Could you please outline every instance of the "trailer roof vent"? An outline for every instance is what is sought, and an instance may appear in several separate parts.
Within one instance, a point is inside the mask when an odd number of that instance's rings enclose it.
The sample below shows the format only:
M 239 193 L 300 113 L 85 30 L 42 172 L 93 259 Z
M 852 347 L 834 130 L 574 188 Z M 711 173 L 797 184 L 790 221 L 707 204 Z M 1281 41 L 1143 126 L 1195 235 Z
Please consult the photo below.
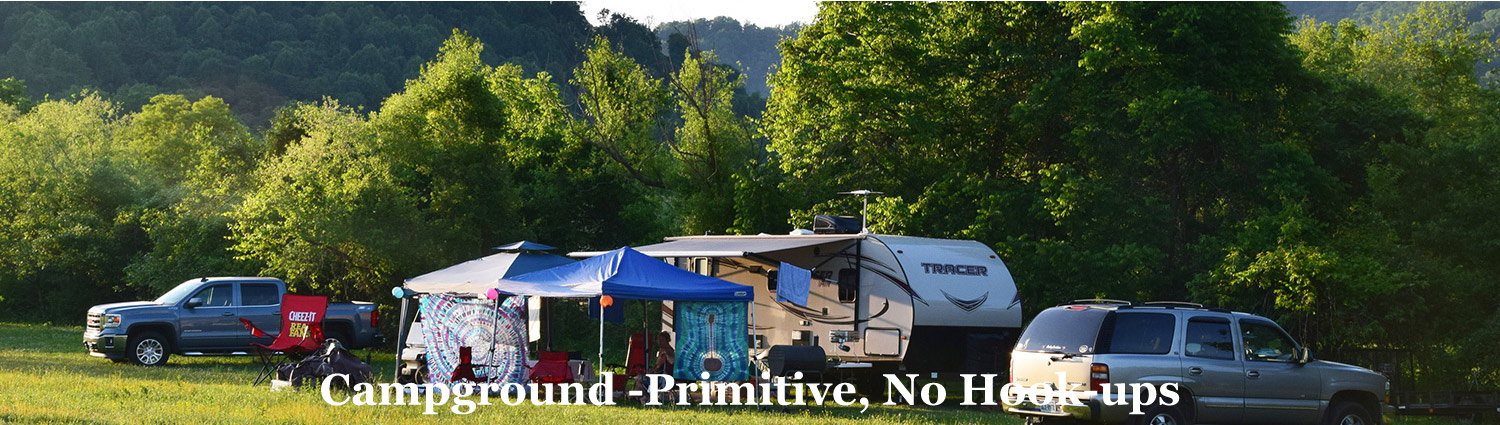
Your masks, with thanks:
M 821 215 L 815 216 L 813 232 L 817 234 L 859 234 L 862 230 L 862 224 L 860 218 L 856 217 Z

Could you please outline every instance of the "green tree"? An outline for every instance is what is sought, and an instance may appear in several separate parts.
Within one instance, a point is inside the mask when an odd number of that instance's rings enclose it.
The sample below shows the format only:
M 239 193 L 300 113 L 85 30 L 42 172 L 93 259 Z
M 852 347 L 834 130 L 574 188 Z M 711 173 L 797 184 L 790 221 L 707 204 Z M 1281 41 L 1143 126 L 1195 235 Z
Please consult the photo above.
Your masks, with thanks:
M 683 231 L 690 234 L 700 234 L 707 231 L 723 232 L 735 225 L 736 207 L 734 196 L 736 181 L 745 179 L 752 146 L 750 123 L 745 117 L 736 113 L 733 107 L 735 89 L 743 87 L 743 76 L 730 80 L 732 71 L 718 65 L 713 52 L 703 52 L 698 55 L 686 54 L 681 66 L 670 81 L 681 123 L 669 145 L 676 160 L 678 180 L 673 189 L 683 201 Z
M 285 154 L 268 162 L 256 172 L 256 189 L 231 213 L 234 248 L 240 259 L 264 263 L 262 274 L 284 278 L 295 290 L 308 290 L 340 297 L 367 296 L 385 291 L 400 271 L 413 270 L 415 265 L 431 264 L 441 250 L 435 237 L 439 233 L 423 220 L 416 201 L 398 183 L 394 166 L 375 149 L 375 129 L 359 114 L 330 100 L 324 104 L 299 108 L 295 115 L 307 136 L 288 146 Z
M 24 82 L 12 77 L 0 79 L 0 102 L 20 111 L 23 111 L 30 107 L 30 99 L 26 96 Z
M 513 238 L 514 217 L 519 201 L 510 177 L 512 172 L 505 143 L 510 122 L 503 100 L 489 89 L 487 79 L 494 69 L 481 63 L 482 43 L 455 30 L 453 36 L 444 44 L 436 60 L 425 65 L 419 77 L 408 82 L 404 91 L 388 98 L 370 120 L 376 131 L 376 149 L 391 162 L 398 184 L 408 189 L 413 198 L 419 200 L 424 217 L 445 231 L 438 236 L 455 251 L 470 255 L 481 253 L 486 248 Z
M 577 88 L 579 101 L 578 122 L 573 131 L 577 138 L 594 146 L 613 160 L 614 165 L 641 184 L 657 188 L 665 188 L 664 179 L 669 167 L 660 137 L 658 117 L 669 107 L 670 98 L 659 79 L 651 77 L 645 69 L 612 45 L 604 37 L 596 37 L 586 51 L 586 59 L 574 73 L 574 77 L 570 82 Z
M 229 250 L 230 220 L 225 214 L 235 209 L 251 185 L 253 173 L 265 149 L 234 116 L 228 105 L 218 98 L 205 97 L 193 103 L 178 95 L 158 95 L 140 111 L 127 117 L 115 138 L 121 149 L 121 159 L 134 167 L 130 173 L 140 186 L 139 208 L 132 217 L 151 239 L 151 249 L 127 267 L 126 282 L 147 292 L 163 292 L 183 280 L 201 276 L 253 274 L 254 266 L 235 260 Z
M 144 238 L 134 227 L 120 224 L 121 215 L 131 210 L 135 188 L 126 170 L 115 158 L 112 136 L 118 126 L 115 106 L 91 93 L 73 99 L 41 102 L 27 113 L 0 121 L 0 196 L 0 242 L 5 248 L 0 253 L 0 263 L 5 271 L 0 276 L 0 292 L 12 317 L 25 319 L 38 318 L 76 317 L 86 306 L 113 299 L 115 291 L 126 291 L 118 285 L 129 255 L 144 248 Z
M 1500 360 L 1481 343 L 1500 334 L 1500 299 L 1491 291 L 1500 230 L 1488 216 L 1500 200 L 1500 170 L 1493 159 L 1500 155 L 1500 120 L 1493 112 L 1500 109 L 1500 92 L 1481 84 L 1473 67 L 1494 58 L 1497 50 L 1488 36 L 1467 31 L 1463 5 L 1431 4 L 1418 6 L 1412 13 L 1361 24 L 1347 20 L 1336 24 L 1306 21 L 1292 40 L 1305 53 L 1304 64 L 1335 88 L 1328 98 L 1343 102 L 1337 95 L 1352 94 L 1365 101 L 1333 108 L 1331 116 L 1360 116 L 1334 128 L 1364 138 L 1363 150 L 1367 158 L 1358 182 L 1369 194 L 1349 206 L 1350 220 L 1335 231 L 1346 255 L 1340 260 L 1363 267 L 1346 267 L 1347 282 L 1317 289 L 1338 304 L 1381 312 L 1380 320 L 1353 327 L 1364 332 L 1347 335 L 1348 346 L 1389 334 L 1384 345 L 1426 352 L 1433 382 L 1500 384 L 1495 366 Z

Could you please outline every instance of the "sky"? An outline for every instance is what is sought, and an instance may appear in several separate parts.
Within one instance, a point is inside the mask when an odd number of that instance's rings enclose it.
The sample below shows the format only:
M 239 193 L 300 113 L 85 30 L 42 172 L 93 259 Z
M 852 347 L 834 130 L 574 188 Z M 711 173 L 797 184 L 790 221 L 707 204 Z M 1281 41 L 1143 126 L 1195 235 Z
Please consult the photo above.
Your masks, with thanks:
M 743 23 L 752 23 L 758 26 L 780 26 L 795 22 L 810 22 L 817 11 L 817 2 L 809 0 L 759 0 L 741 1 L 707 0 L 692 1 L 682 0 L 582 0 L 583 10 L 589 20 L 597 24 L 595 17 L 602 8 L 630 16 L 649 26 L 671 21 L 690 20 L 701 18 L 710 19 L 720 16 L 729 16 Z

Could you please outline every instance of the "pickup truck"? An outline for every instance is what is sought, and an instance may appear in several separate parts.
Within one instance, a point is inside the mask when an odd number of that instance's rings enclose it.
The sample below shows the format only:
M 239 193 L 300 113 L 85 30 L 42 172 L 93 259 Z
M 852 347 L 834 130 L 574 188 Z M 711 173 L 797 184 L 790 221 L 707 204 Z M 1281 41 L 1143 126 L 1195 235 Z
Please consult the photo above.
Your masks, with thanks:
M 187 280 L 153 301 L 137 301 L 98 305 L 89 308 L 83 342 L 90 355 L 149 366 L 164 365 L 172 354 L 193 356 L 214 355 L 247 355 L 253 342 L 269 344 L 281 327 L 280 303 L 286 287 L 282 280 L 265 277 L 207 277 Z M 382 342 L 385 338 L 377 330 L 376 306 L 370 302 L 329 303 L 323 323 L 324 335 L 351 349 L 371 346 Z M 240 321 L 242 317 L 270 334 L 259 338 L 252 336 Z

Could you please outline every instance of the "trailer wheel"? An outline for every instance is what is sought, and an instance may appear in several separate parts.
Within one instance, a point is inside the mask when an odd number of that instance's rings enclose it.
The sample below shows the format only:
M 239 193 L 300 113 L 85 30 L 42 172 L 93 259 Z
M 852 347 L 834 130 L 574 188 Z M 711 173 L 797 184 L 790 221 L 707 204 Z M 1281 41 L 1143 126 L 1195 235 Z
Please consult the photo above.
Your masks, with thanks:
M 1343 402 L 1333 407 L 1334 415 L 1329 416 L 1325 425 L 1378 425 L 1379 423 L 1373 420 L 1364 407 L 1357 403 L 1351 402 Z

